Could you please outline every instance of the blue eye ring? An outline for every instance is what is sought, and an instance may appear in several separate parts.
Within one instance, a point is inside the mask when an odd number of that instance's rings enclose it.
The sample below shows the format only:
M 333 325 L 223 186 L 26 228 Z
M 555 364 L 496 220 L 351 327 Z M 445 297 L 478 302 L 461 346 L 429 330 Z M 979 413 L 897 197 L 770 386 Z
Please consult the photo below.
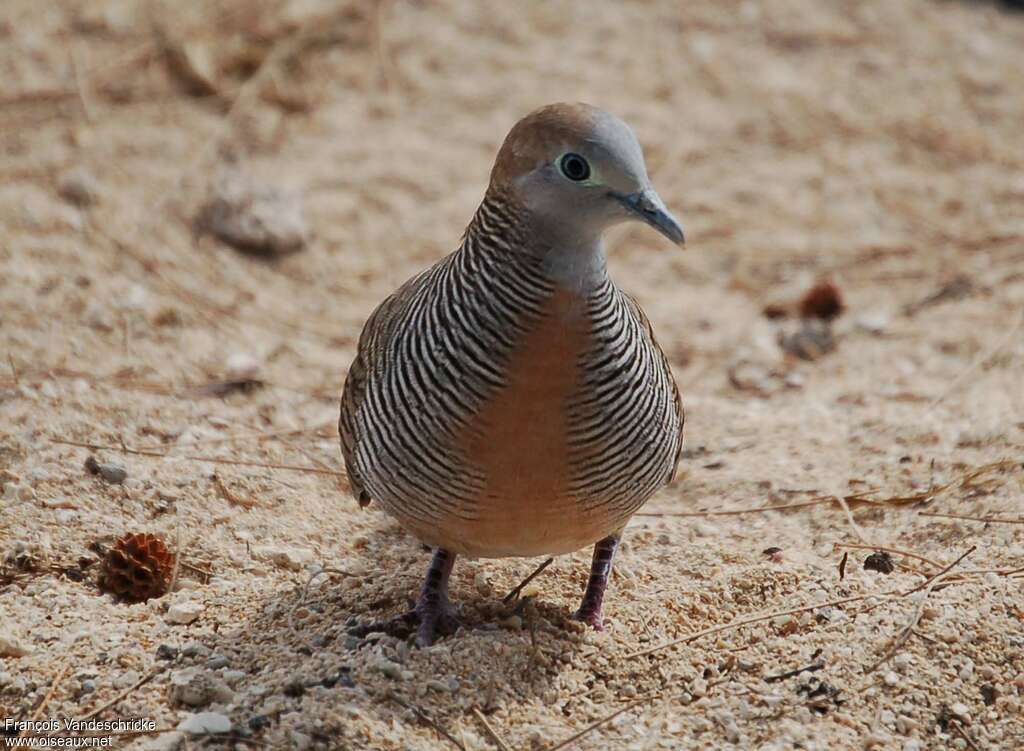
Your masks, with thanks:
M 589 178 L 591 173 L 590 165 L 585 158 L 578 154 L 570 152 L 562 156 L 559 162 L 559 168 L 563 175 L 568 179 L 575 182 L 580 182 Z

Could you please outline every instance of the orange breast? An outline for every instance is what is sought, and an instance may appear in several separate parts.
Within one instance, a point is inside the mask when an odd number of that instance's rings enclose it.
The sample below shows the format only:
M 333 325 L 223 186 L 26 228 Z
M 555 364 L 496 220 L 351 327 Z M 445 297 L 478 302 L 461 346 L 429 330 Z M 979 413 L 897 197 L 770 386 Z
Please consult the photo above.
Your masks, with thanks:
M 610 533 L 607 519 L 593 519 L 568 492 L 569 468 L 567 404 L 578 387 L 578 359 L 589 343 L 586 301 L 575 293 L 561 290 L 554 294 L 543 317 L 511 356 L 507 386 L 478 413 L 465 438 L 464 449 L 469 460 L 485 472 L 486 484 L 476 505 L 478 516 L 472 520 L 453 520 L 445 524 L 444 534 L 451 549 L 484 557 L 543 555 L 579 549 Z

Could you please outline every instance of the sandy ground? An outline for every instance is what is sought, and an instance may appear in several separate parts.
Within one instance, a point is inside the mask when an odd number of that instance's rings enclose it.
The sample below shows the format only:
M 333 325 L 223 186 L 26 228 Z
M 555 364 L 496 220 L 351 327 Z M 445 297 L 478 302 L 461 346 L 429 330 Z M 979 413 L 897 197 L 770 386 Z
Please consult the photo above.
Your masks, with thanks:
M 1024 630 L 1022 488 L 1024 329 L 1024 19 L 976 2 L 766 2 L 261 2 L 157 3 L 5 0 L 0 9 L 0 332 L 4 353 L 0 383 L 0 718 L 148 718 L 158 732 L 116 742 L 156 748 L 529 749 L 573 748 L 1012 749 L 1024 747 Z M 655 184 L 688 230 L 682 253 L 640 227 L 609 238 L 614 278 L 643 302 L 670 357 L 688 409 L 687 449 L 681 473 L 631 524 L 608 599 L 606 632 L 584 632 L 567 619 L 585 583 L 589 551 L 557 559 L 517 603 L 500 600 L 539 560 L 460 561 L 452 585 L 467 627 L 429 649 L 415 650 L 391 637 L 349 638 L 345 624 L 398 613 L 417 589 L 428 555 L 376 506 L 361 512 L 345 492 L 334 425 L 338 396 L 363 319 L 403 279 L 452 249 L 482 193 L 496 146 L 518 116 L 552 100 L 586 100 L 619 113 L 638 130 Z M 303 250 L 275 260 L 255 259 L 195 230 L 195 218 L 224 174 L 289 192 L 301 200 L 308 240 Z M 128 606 L 97 590 L 98 553 L 127 531 L 160 533 L 181 557 L 175 593 Z M 777 342 L 800 324 L 763 316 L 766 303 L 789 300 L 823 276 L 836 282 L 848 308 L 833 326 L 836 349 L 813 361 L 786 356 Z M 89 455 L 127 470 L 124 484 L 112 484 L 82 468 Z M 892 548 L 893 574 L 863 569 L 872 547 Z M 209 738 L 172 730 L 190 719 L 232 729 Z M 265 385 L 220 395 L 209 383 L 253 376 Z M 920 512 L 999 519 L 995 523 L 924 515 Z M 758 510 L 819 499 L 786 512 Z M 930 578 L 970 551 L 940 582 Z

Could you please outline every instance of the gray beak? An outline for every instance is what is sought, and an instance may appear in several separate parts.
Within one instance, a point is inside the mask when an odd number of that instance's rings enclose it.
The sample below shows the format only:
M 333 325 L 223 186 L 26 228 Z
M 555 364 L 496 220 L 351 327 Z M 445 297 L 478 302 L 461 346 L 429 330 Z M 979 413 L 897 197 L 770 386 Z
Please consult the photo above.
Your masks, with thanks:
M 647 189 L 629 194 L 617 194 L 616 197 L 632 212 L 640 219 L 654 228 L 673 242 L 679 245 L 683 245 L 685 241 L 683 230 L 678 222 L 667 209 L 663 201 L 653 189 Z

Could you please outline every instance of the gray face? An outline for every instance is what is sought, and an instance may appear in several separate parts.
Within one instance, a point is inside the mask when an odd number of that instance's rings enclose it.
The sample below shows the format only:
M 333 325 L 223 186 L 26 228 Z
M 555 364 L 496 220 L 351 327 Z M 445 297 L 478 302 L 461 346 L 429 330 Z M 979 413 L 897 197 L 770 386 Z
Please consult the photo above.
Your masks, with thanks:
M 607 113 L 601 113 L 588 136 L 573 143 L 560 144 L 560 150 L 534 170 L 516 178 L 517 187 L 532 215 L 563 237 L 563 242 L 586 244 L 597 242 L 606 229 L 623 221 L 638 220 L 649 224 L 674 242 L 681 244 L 683 240 L 682 230 L 651 186 L 647 173 L 641 148 L 631 128 L 619 119 Z

